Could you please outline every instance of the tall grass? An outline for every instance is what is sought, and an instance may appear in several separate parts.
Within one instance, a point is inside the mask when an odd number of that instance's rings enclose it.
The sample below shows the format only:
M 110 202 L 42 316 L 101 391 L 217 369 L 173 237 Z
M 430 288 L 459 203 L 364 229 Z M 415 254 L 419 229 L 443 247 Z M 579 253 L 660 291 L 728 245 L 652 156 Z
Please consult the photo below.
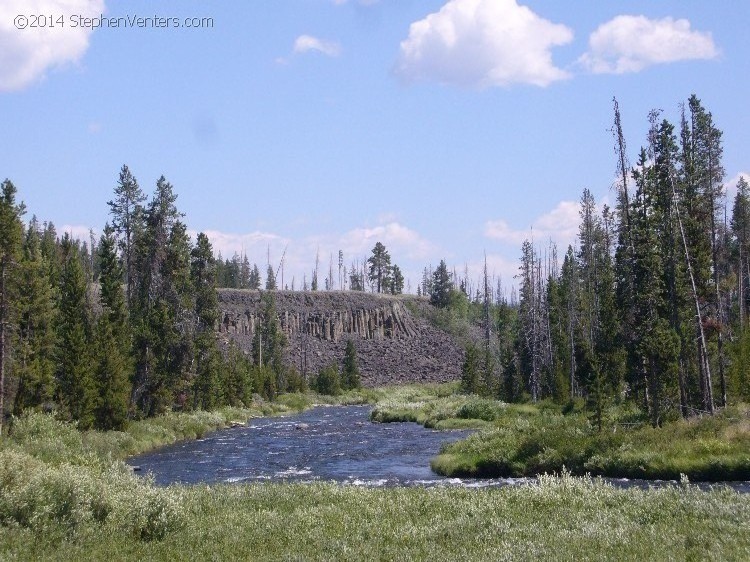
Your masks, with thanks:
M 569 470 L 574 474 L 653 479 L 679 479 L 682 474 L 699 481 L 750 480 L 750 406 L 740 405 L 726 409 L 714 416 L 671 422 L 656 430 L 647 425 L 645 416 L 632 405 L 611 406 L 605 413 L 607 423 L 603 432 L 597 432 L 579 403 L 563 407 L 546 400 L 536 404 L 509 404 L 477 397 L 438 392 L 435 388 L 405 387 L 389 394 L 375 406 L 370 417 L 375 421 L 386 422 L 410 421 L 437 428 L 475 428 L 481 430 L 466 439 L 448 445 L 431 463 L 433 470 L 442 475 L 480 477 L 534 476 L 539 474 Z
M 30 552 L 42 559 L 195 560 L 301 560 L 310 561 L 353 560 L 701 560 L 750 560 L 750 497 L 724 489 L 702 492 L 688 485 L 649 491 L 616 489 L 600 481 L 563 475 L 559 477 L 543 476 L 533 485 L 488 490 L 395 488 L 391 489 L 366 489 L 325 484 L 303 485 L 198 486 L 167 491 L 178 496 L 183 519 L 180 526 L 171 529 L 158 540 L 141 541 L 131 533 L 85 533 L 72 540 L 25 534 L 9 528 L 0 528 L 0 558 L 30 558 Z
M 280 560 L 479 560 L 576 559 L 619 560 L 701 559 L 750 560 L 750 497 L 723 488 L 705 492 L 686 484 L 660 490 L 620 490 L 590 478 L 540 476 L 535 485 L 483 490 L 443 488 L 425 489 L 364 489 L 326 484 L 304 485 L 231 485 L 156 488 L 148 479 L 136 478 L 120 460 L 129 452 L 176 439 L 194 437 L 231 422 L 242 422 L 248 416 L 306 407 L 317 399 L 299 395 L 284 398 L 281 404 L 253 410 L 224 410 L 218 413 L 176 414 L 132 424 L 127 432 L 81 433 L 74 426 L 37 413 L 15 420 L 11 435 L 0 440 L 0 560 L 48 559 L 189 560 L 205 559 Z M 549 404 L 518 407 L 454 394 L 448 385 L 425 388 L 407 387 L 378 391 L 379 400 L 415 411 L 424 409 L 435 424 L 481 422 L 486 429 L 464 443 L 473 446 L 472 455 L 486 455 L 488 442 L 493 455 L 506 447 L 535 459 L 560 457 L 560 443 L 578 436 L 595 439 L 580 413 L 565 416 Z M 730 416 L 686 424 L 673 431 L 710 456 L 723 452 L 719 443 L 747 444 L 747 410 L 737 410 Z M 541 434 L 555 426 L 549 442 L 518 446 L 520 435 Z M 664 447 L 667 439 L 644 428 L 642 435 L 649 447 Z M 474 458 L 459 451 L 456 458 Z M 503 434 L 500 427 L 513 427 Z

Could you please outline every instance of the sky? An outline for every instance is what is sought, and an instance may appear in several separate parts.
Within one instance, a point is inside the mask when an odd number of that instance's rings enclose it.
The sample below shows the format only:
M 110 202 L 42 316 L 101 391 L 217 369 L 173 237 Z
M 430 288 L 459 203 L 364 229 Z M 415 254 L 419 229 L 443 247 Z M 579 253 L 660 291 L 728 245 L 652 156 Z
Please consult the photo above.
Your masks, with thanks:
M 342 249 L 346 265 L 366 259 L 377 241 L 383 242 L 415 293 L 423 268 L 445 259 L 449 267 L 478 279 L 485 256 L 491 273 L 511 287 L 525 237 L 545 247 L 551 239 L 562 254 L 577 234 L 580 193 L 587 187 L 601 204 L 613 204 L 616 163 L 612 133 L 613 96 L 619 101 L 630 161 L 646 141 L 648 111 L 659 108 L 672 123 L 680 123 L 680 104 L 696 93 L 722 132 L 728 193 L 741 175 L 750 172 L 750 43 L 748 2 L 602 0 L 571 3 L 554 0 L 321 0 L 227 1 L 1 0 L 0 5 L 0 179 L 11 178 L 30 214 L 88 240 L 89 228 L 101 233 L 121 166 L 127 164 L 149 197 L 162 174 L 173 186 L 190 232 L 205 232 L 223 257 L 244 253 L 264 271 L 268 255 L 276 268 L 284 254 L 285 286 L 309 280 L 318 254 L 322 273 Z

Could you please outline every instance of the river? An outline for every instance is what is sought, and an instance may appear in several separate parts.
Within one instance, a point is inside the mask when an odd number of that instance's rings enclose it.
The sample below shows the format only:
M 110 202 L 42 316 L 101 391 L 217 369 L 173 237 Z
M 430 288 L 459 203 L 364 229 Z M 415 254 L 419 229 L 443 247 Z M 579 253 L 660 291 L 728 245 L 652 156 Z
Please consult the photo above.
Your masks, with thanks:
M 369 422 L 370 406 L 316 407 L 294 416 L 259 418 L 252 419 L 244 426 L 219 430 L 201 439 L 181 442 L 129 459 L 129 465 L 139 468 L 139 473 L 152 474 L 157 484 L 231 483 L 273 481 L 301 482 L 332 481 L 344 484 L 374 487 L 385 486 L 439 486 L 494 487 L 525 484 L 535 480 L 526 478 L 475 479 L 446 478 L 433 473 L 429 466 L 430 459 L 439 453 L 441 445 L 466 437 L 470 431 L 438 431 L 425 428 L 415 423 L 380 424 Z M 623 479 L 606 479 L 618 487 L 643 487 L 670 484 L 664 481 L 643 481 Z M 750 493 L 750 482 L 726 483 L 738 491 Z

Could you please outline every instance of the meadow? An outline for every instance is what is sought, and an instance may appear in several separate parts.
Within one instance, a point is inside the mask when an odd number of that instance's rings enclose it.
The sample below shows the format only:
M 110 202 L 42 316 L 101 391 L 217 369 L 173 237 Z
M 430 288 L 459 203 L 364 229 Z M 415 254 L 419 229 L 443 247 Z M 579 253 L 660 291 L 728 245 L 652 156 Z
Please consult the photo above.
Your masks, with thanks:
M 444 488 L 404 488 L 372 489 L 323 483 L 315 484 L 208 485 L 157 487 L 147 478 L 136 476 L 121 460 L 128 455 L 179 439 L 198 437 L 206 432 L 259 415 L 275 415 L 305 408 L 320 400 L 347 403 L 377 402 L 372 417 L 381 421 L 410 418 L 435 427 L 473 426 L 481 429 L 467 440 L 452 446 L 471 449 L 480 438 L 488 443 L 506 419 L 516 419 L 519 428 L 547 422 L 546 418 L 578 420 L 583 413 L 554 411 L 551 405 L 526 406 L 513 413 L 508 405 L 454 394 L 452 387 L 440 386 L 366 391 L 326 400 L 309 395 L 287 395 L 275 404 L 262 403 L 248 409 L 227 409 L 212 413 L 173 414 L 130 424 L 126 432 L 81 432 L 73 425 L 36 412 L 15 420 L 11 434 L 0 441 L 0 560 L 194 560 L 198 559 L 275 560 L 525 560 L 535 558 L 555 560 L 588 559 L 611 560 L 750 560 L 750 497 L 719 486 L 704 492 L 684 479 L 673 486 L 654 490 L 618 489 L 598 479 L 562 471 L 556 476 L 542 475 L 527 485 L 488 489 Z M 696 422 L 700 435 L 723 426 L 723 440 L 746 439 L 744 422 L 717 420 L 711 428 Z M 580 432 L 565 426 L 560 436 Z

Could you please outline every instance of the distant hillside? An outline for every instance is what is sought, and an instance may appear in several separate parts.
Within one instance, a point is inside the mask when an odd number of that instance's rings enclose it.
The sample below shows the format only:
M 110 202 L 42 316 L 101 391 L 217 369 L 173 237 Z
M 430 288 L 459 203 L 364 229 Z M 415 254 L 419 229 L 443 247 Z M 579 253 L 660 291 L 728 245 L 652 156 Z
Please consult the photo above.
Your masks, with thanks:
M 341 363 L 347 341 L 352 338 L 356 347 L 364 386 L 372 386 L 409 382 L 445 382 L 460 378 L 463 350 L 452 337 L 411 313 L 406 302 L 424 300 L 414 296 L 389 296 L 350 291 L 308 292 L 274 291 L 275 302 L 281 326 L 288 340 L 286 359 L 300 371 L 311 375 L 332 362 Z M 221 289 L 218 291 L 220 315 L 219 331 L 225 344 L 234 339 L 248 354 L 252 349 L 252 342 L 262 309 L 262 291 Z

